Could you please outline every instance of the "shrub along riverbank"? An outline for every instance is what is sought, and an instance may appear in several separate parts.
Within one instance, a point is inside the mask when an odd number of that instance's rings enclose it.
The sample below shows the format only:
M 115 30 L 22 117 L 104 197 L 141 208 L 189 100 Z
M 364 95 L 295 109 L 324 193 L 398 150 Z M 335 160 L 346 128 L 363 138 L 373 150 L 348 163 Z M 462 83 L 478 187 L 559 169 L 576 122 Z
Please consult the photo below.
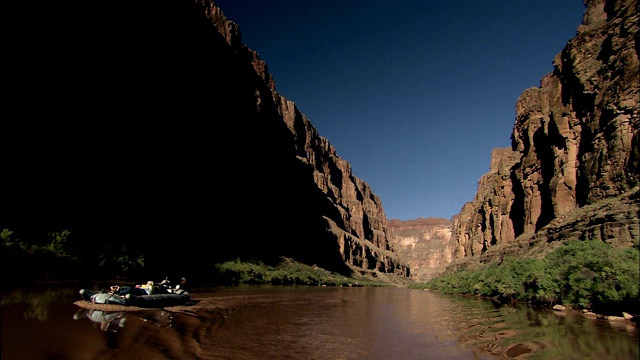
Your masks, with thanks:
M 616 248 L 598 240 L 569 242 L 550 252 L 543 258 L 506 258 L 500 263 L 493 264 L 480 270 L 458 272 L 436 278 L 426 283 L 410 283 L 410 279 L 374 271 L 346 276 L 284 258 L 270 265 L 260 261 L 238 260 L 183 268 L 184 263 L 177 264 L 178 270 L 192 280 L 192 285 L 202 282 L 210 282 L 226 284 L 246 284 L 354 286 L 405 286 L 416 289 L 428 289 L 439 292 L 496 298 L 502 301 L 520 301 L 539 306 L 550 306 L 558 304 L 580 309 L 588 309 L 604 315 L 616 315 L 623 311 L 636 315 L 640 314 L 639 286 L 640 278 L 640 246 L 637 242 L 634 247 Z M 14 238 L 11 231 L 4 229 L 0 234 L 0 254 L 3 260 L 1 267 L 3 281 L 43 279 L 49 280 L 78 279 L 80 275 L 94 280 L 102 277 L 125 279 L 151 279 L 162 273 L 162 278 L 168 275 L 166 266 L 149 256 L 122 248 L 120 252 L 107 249 L 94 254 L 97 258 L 79 255 L 77 249 L 69 244 L 69 231 L 52 232 L 50 242 L 46 244 L 30 244 Z
M 175 262 L 160 258 L 156 254 L 126 247 L 106 246 L 97 251 L 81 250 L 72 239 L 70 231 L 50 232 L 43 243 L 32 243 L 18 239 L 10 229 L 1 229 L 0 234 L 0 257 L 4 260 L 0 264 L 0 277 L 4 281 L 54 281 L 110 279 L 116 279 L 136 282 L 151 279 L 161 279 L 171 274 L 178 277 L 186 275 L 192 286 L 207 284 L 223 284 L 227 285 L 248 284 L 297 285 L 317 286 L 321 285 L 334 286 L 389 286 L 400 281 L 387 279 L 386 274 L 380 274 L 373 271 L 347 276 L 325 270 L 314 265 L 307 265 L 288 258 L 270 259 L 270 263 L 254 259 L 240 259 L 218 262 L 189 262 L 189 258 L 178 258 Z
M 501 264 L 493 264 L 482 270 L 458 272 L 433 279 L 426 283 L 413 283 L 410 288 L 426 289 L 451 294 L 462 294 L 496 298 L 502 301 L 520 301 L 539 306 L 549 306 L 560 304 L 582 309 L 588 309 L 604 315 L 617 314 L 623 311 L 638 315 L 640 311 L 639 287 L 640 275 L 639 261 L 640 248 L 637 243 L 633 248 L 615 248 L 601 241 L 573 241 L 554 250 L 541 259 L 507 257 Z
M 299 285 L 312 286 L 384 286 L 389 285 L 381 281 L 376 281 L 364 276 L 356 278 L 352 277 L 348 277 L 314 266 L 309 266 L 287 258 L 282 258 L 280 263 L 276 265 L 268 265 L 259 261 L 242 261 L 240 260 L 230 261 L 215 265 L 214 277 L 217 283 L 222 283 L 232 285 L 243 284 Z

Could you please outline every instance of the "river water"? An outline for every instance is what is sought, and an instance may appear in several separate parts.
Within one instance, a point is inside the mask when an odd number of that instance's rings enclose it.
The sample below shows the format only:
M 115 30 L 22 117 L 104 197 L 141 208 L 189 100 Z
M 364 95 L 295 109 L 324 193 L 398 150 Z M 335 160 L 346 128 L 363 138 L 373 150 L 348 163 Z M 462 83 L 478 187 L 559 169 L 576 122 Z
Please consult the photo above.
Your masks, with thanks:
M 1 360 L 26 359 L 277 359 L 480 359 L 513 358 L 544 359 L 639 359 L 639 330 L 630 322 L 612 323 L 604 319 L 588 319 L 578 314 L 542 310 L 524 306 L 500 305 L 488 300 L 455 296 L 402 288 L 371 288 L 252 286 L 198 289 L 191 293 L 196 304 L 164 309 L 110 312 L 89 310 L 78 305 L 80 285 L 34 286 L 2 290 Z

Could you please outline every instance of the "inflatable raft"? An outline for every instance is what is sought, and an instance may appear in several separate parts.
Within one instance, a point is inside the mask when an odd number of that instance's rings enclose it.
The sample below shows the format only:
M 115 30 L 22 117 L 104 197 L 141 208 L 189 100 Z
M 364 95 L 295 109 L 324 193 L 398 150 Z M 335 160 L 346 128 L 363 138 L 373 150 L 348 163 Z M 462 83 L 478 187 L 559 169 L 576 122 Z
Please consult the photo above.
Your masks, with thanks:
M 190 294 L 184 290 L 177 290 L 171 293 L 159 293 L 144 295 L 139 295 L 128 293 L 123 295 L 113 292 L 108 292 L 101 290 L 97 290 L 81 289 L 79 292 L 83 300 L 96 304 L 109 304 L 153 308 L 158 308 L 171 306 L 184 305 L 191 300 Z

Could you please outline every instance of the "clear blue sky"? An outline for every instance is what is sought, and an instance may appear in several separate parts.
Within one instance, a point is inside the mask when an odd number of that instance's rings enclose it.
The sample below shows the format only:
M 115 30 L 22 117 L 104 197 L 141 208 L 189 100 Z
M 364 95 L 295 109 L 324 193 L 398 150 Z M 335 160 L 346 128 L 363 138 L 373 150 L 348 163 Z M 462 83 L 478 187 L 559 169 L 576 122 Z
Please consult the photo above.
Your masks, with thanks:
M 479 178 L 489 170 L 491 149 L 510 146 L 517 97 L 527 88 L 540 85 L 540 79 L 553 70 L 552 61 L 576 33 L 585 8 L 582 0 L 396 0 L 392 1 L 364 0 L 215 0 L 227 17 L 239 25 L 243 43 L 260 54 L 273 76 L 279 93 L 296 104 L 318 130 L 336 149 L 339 156 L 351 164 L 354 174 L 369 184 L 382 201 L 387 218 L 405 220 L 427 217 L 451 218 L 475 195 Z

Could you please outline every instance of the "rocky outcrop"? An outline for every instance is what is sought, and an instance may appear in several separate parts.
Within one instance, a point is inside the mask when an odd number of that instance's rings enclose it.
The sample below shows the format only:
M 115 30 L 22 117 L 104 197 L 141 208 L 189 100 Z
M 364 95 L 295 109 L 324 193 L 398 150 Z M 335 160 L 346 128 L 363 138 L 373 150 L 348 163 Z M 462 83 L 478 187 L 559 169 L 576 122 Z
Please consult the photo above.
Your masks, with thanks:
M 455 258 L 444 273 L 450 273 L 466 269 L 474 270 L 493 263 L 501 263 L 506 256 L 525 257 L 541 257 L 570 240 L 599 240 L 607 243 L 615 247 L 627 247 L 634 246 L 640 238 L 640 223 L 638 219 L 640 215 L 640 186 L 615 197 L 611 197 L 566 213 L 555 219 L 535 233 L 522 234 L 513 241 L 490 247 L 479 255 L 473 257 Z
M 640 182 L 640 113 L 637 34 L 638 28 L 638 9 L 636 0 L 613 1 L 594 0 L 585 2 L 586 10 L 576 35 L 554 59 L 554 71 L 542 79 L 539 87 L 524 90 L 517 102 L 511 149 L 494 150 L 490 172 L 479 179 L 477 196 L 464 206 L 454 225 L 454 238 L 458 245 L 457 257 L 478 256 L 492 246 L 515 242 L 518 237 L 542 236 L 548 239 L 558 238 L 554 234 L 571 234 L 571 238 L 610 238 L 610 234 L 616 234 L 627 245 L 639 239 L 637 228 L 629 224 L 638 220 L 637 197 L 630 196 L 630 206 L 616 210 L 613 216 L 601 214 L 597 223 L 607 218 L 606 230 L 580 222 L 573 222 L 571 231 L 563 221 L 586 208 L 632 192 Z M 564 224 L 561 230 L 551 228 Z
M 530 246 L 542 242 L 550 243 L 573 239 L 587 239 L 603 241 L 617 247 L 632 247 L 640 238 L 640 186 L 633 189 L 615 197 L 608 198 L 566 213 L 554 219 L 547 225 L 532 235 L 519 238 L 520 242 L 528 241 Z
M 353 175 L 350 164 L 338 156 L 335 149 L 326 138 L 319 136 L 315 128 L 304 114 L 300 112 L 293 102 L 279 96 L 280 111 L 284 120 L 295 139 L 297 158 L 311 169 L 315 183 L 339 213 L 339 217 L 330 219 L 348 233 L 360 239 L 367 240 L 380 250 L 390 250 L 388 222 L 379 197 L 373 193 L 370 187 L 367 183 Z
M 9 102 L 17 109 L 30 109 L 29 119 L 65 119 L 59 122 L 46 121 L 36 124 L 15 121 L 15 127 L 2 132 L 11 140 L 3 142 L 4 168 L 13 174 L 7 181 L 0 227 L 10 229 L 23 240 L 46 236 L 48 231 L 71 230 L 71 241 L 84 253 L 98 252 L 105 247 L 126 249 L 128 254 L 145 254 L 148 266 L 169 264 L 179 269 L 239 258 L 275 261 L 284 256 L 346 274 L 354 271 L 386 273 L 408 277 L 409 269 L 390 249 L 388 223 L 379 198 L 364 181 L 354 176 L 348 161 L 341 159 L 327 139 L 323 138 L 293 102 L 279 95 L 266 63 L 242 41 L 239 28 L 210 0 L 174 1 L 159 0 L 112 4 L 84 3 L 82 10 L 67 4 L 46 4 L 44 8 L 24 10 L 24 27 L 42 35 L 20 51 L 12 51 L 11 64 L 18 76 L 8 84 L 15 89 Z
M 419 219 L 403 221 L 395 219 L 391 220 L 389 224 L 392 232 L 392 245 L 399 257 L 406 261 L 411 270 L 410 276 L 413 281 L 426 282 L 444 272 L 449 264 L 453 261 L 456 249 L 456 244 L 452 237 L 452 221 L 438 218 L 419 218 Z
M 515 196 L 511 179 L 511 170 L 518 160 L 518 154 L 508 148 L 493 149 L 490 172 L 482 176 L 478 181 L 478 190 L 473 201 L 465 204 L 458 215 L 453 217 L 453 227 L 456 231 L 454 238 L 456 245 L 455 257 L 478 256 L 490 246 L 505 242 L 513 241 L 516 235 L 513 227 L 512 214 Z

